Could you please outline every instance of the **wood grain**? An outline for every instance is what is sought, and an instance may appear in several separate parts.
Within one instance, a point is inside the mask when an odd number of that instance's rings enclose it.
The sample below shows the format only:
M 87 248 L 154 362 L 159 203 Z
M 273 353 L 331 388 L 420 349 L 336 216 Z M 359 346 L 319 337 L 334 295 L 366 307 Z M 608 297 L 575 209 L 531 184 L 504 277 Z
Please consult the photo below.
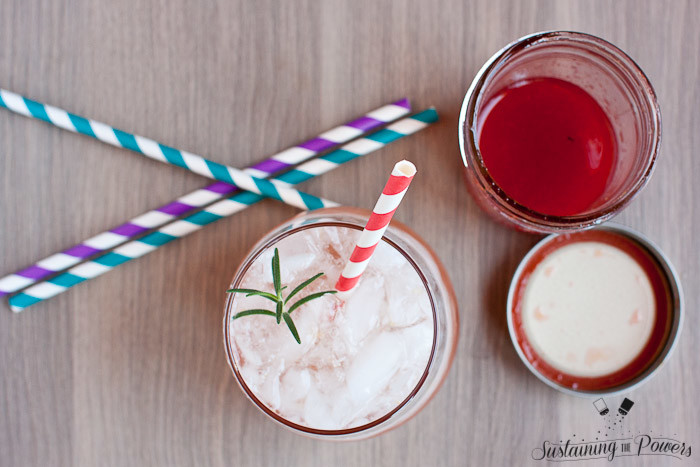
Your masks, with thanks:
M 308 440 L 276 427 L 244 399 L 225 362 L 221 326 L 224 290 L 244 252 L 268 229 L 295 213 L 293 209 L 268 201 L 16 316 L 0 309 L 0 466 L 266 465 L 285 466 L 537 465 L 530 455 L 545 439 L 594 438 L 604 425 L 588 400 L 561 395 L 539 382 L 519 361 L 507 336 L 504 311 L 507 286 L 517 263 L 538 238 L 504 229 L 487 220 L 467 195 L 461 179 L 457 134 L 457 113 L 469 83 L 481 64 L 500 47 L 523 34 L 546 29 L 574 29 L 599 35 L 626 50 L 648 74 L 657 91 L 663 115 L 663 151 L 651 184 L 616 220 L 644 232 L 664 249 L 679 271 L 686 293 L 686 324 L 675 354 L 658 376 L 630 396 L 636 403 L 623 429 L 678 437 L 699 451 L 686 461 L 658 457 L 615 459 L 621 465 L 696 465 L 700 449 L 700 361 L 700 327 L 697 322 L 700 253 L 695 230 L 700 227 L 700 160 L 695 153 L 700 144 L 700 3 L 691 1 L 370 1 L 170 1 L 5 0 L 0 7 L 0 86 L 225 163 L 241 167 L 390 100 L 408 95 L 417 108 L 435 104 L 442 120 L 432 128 L 305 185 L 306 190 L 346 204 L 371 206 L 390 166 L 406 155 L 421 168 L 398 218 L 424 236 L 442 258 L 459 293 L 462 322 L 459 351 L 451 373 L 439 395 L 414 420 L 391 433 L 366 442 L 341 444 Z M 5 274 L 207 183 L 196 175 L 0 110 L 0 255 Z M 615 408 L 622 397 L 607 400 Z M 360 180 L 353 190 L 347 180 Z

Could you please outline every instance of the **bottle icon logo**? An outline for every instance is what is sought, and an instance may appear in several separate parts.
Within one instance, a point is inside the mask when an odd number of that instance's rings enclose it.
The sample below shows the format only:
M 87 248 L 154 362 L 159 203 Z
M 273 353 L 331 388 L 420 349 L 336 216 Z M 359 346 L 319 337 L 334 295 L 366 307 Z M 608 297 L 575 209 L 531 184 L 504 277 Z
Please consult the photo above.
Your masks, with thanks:
M 623 415 L 624 416 L 628 414 L 631 408 L 634 404 L 634 402 L 627 398 L 625 398 L 621 404 L 618 410 L 619 414 Z
M 593 402 L 594 406 L 601 416 L 603 416 L 610 412 L 605 402 L 602 398 L 600 398 Z

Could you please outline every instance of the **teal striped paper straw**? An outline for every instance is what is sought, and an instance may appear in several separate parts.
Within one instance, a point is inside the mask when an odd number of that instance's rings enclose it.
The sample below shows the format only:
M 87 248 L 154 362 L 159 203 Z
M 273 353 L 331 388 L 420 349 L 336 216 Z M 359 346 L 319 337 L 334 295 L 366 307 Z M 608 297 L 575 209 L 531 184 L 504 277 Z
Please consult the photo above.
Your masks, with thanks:
M 28 307 L 57 295 L 80 283 L 101 275 L 121 264 L 142 256 L 165 244 L 194 232 L 211 223 L 234 214 L 265 198 L 251 192 L 243 192 L 214 203 L 197 212 L 182 219 L 176 220 L 137 240 L 131 241 L 109 252 L 74 267 L 65 272 L 50 279 L 38 283 L 17 294 L 10 296 L 9 303 L 13 312 L 20 312 Z M 343 145 L 338 149 L 318 158 L 302 164 L 295 169 L 276 177 L 277 183 L 291 185 L 303 182 L 332 170 L 340 165 L 375 151 L 396 140 L 419 131 L 438 119 L 435 109 L 431 108 L 414 115 L 400 120 L 367 136 Z
M 333 202 L 301 192 L 286 185 L 253 176 L 241 170 L 210 161 L 200 156 L 164 145 L 147 138 L 125 132 L 109 126 L 103 123 L 83 118 L 58 108 L 40 103 L 0 88 L 0 105 L 19 114 L 43 120 L 65 129 L 93 137 L 115 146 L 130 149 L 152 159 L 181 167 L 209 178 L 234 185 L 241 189 L 281 201 L 289 205 L 305 210 L 317 209 L 323 207 L 338 206 Z

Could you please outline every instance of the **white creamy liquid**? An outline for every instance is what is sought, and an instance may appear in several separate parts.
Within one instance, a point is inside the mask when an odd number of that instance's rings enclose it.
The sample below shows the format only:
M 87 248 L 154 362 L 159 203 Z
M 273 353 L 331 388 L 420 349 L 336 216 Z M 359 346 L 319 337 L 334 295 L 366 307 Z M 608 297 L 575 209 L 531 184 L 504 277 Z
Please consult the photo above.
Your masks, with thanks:
M 646 273 L 634 258 L 618 248 L 599 242 L 578 242 L 557 249 L 540 262 L 528 280 L 522 302 L 522 316 L 526 338 L 539 356 L 553 367 L 569 375 L 587 377 L 605 376 L 621 369 L 631 362 L 644 348 L 653 329 L 656 317 L 656 305 L 652 286 Z
M 432 310 L 425 286 L 416 271 L 401 253 L 382 240 L 358 285 L 349 296 L 327 295 L 303 305 L 292 313 L 301 341 L 297 343 L 284 322 L 278 325 L 272 316 L 248 316 L 233 320 L 229 336 L 238 368 L 247 386 L 263 404 L 287 420 L 306 427 L 325 430 L 346 429 L 364 425 L 385 415 L 399 405 L 416 387 L 427 366 L 432 348 L 434 328 Z M 349 228 L 326 226 L 304 230 L 282 240 L 276 244 L 280 254 L 282 285 L 288 285 L 287 293 L 301 282 L 319 272 L 327 274 L 290 300 L 290 304 L 310 293 L 332 289 L 352 250 L 361 231 Z M 239 287 L 273 291 L 271 264 L 274 247 L 264 252 L 250 267 Z M 264 308 L 274 311 L 274 303 L 261 297 L 246 298 L 239 294 L 235 300 L 234 314 L 247 309 Z

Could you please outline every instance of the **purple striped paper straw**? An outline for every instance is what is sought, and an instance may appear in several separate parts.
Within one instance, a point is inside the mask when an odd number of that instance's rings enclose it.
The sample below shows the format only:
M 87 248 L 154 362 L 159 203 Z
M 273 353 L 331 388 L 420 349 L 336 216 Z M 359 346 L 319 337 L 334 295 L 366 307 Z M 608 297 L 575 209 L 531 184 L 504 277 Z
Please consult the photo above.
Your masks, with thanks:
M 24 288 L 48 276 L 73 266 L 94 255 L 127 242 L 134 237 L 164 224 L 193 210 L 225 197 L 238 190 L 236 186 L 222 182 L 217 182 L 192 192 L 172 202 L 138 216 L 123 224 L 90 238 L 79 244 L 41 260 L 29 267 L 0 278 L 0 296 L 8 295 Z M 261 178 L 266 178 L 278 172 L 289 168 L 333 147 L 351 140 L 370 130 L 408 114 L 410 110 L 410 102 L 405 98 L 379 108 L 359 118 L 327 131 L 312 139 L 278 153 L 246 169 L 249 174 Z

